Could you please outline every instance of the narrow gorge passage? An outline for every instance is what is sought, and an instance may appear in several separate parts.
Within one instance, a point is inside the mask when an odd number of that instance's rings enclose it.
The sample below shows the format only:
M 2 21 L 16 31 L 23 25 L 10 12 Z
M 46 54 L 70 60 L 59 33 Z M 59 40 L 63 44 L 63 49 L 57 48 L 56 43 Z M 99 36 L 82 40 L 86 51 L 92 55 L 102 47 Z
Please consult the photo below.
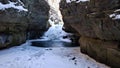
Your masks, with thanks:
M 50 46 L 54 47 L 53 46 L 57 47 L 64 46 L 73 46 L 71 45 L 72 43 L 70 36 L 74 35 L 73 34 L 65 32 L 62 28 L 63 28 L 64 22 L 63 22 L 61 13 L 59 9 L 59 6 L 60 0 L 46 0 L 50 6 L 49 14 L 49 18 L 48 22 L 50 25 L 49 29 L 45 32 L 43 36 L 38 39 L 32 40 L 31 41 L 33 46 L 36 46 L 41 47 L 39 46 L 46 47 L 52 47 Z M 62 45 L 63 44 L 65 45 Z
M 23 45 L 18 46 L 3 50 L 0 51 L 0 68 L 109 68 L 109 67 L 103 64 L 97 62 L 91 58 L 86 55 L 81 53 L 80 51 L 80 47 L 79 46 L 75 47 L 63 47 L 67 44 L 68 45 L 72 42 L 69 37 L 65 38 L 63 38 L 64 36 L 73 35 L 62 30 L 63 25 L 62 16 L 60 15 L 59 6 L 59 0 L 47 0 L 51 7 L 50 14 L 50 18 L 48 22 L 49 22 L 51 26 L 47 32 L 41 37 L 39 39 L 27 40 L 26 43 L 22 44 Z M 44 45 L 49 45 L 48 47 L 46 46 L 44 48 Z M 48 42 L 53 42 L 53 44 L 52 44 Z M 74 45 L 72 46 L 77 46 L 75 45 Z M 36 47 L 37 45 L 39 47 Z M 40 43 L 43 42 L 42 44 Z M 36 46 L 34 46 L 35 44 Z

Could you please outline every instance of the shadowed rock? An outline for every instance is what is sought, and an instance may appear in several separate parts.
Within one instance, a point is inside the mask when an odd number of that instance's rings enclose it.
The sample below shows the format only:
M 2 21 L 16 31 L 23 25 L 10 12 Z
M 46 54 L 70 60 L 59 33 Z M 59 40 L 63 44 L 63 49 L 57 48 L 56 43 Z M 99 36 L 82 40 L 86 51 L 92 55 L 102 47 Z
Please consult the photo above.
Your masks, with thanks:
M 25 42 L 28 37 L 28 32 L 29 34 L 29 39 L 35 38 L 39 38 L 40 36 L 41 35 L 47 30 L 48 26 L 47 26 L 48 24 L 47 23 L 49 16 L 48 17 L 49 13 L 49 8 L 50 10 L 48 3 L 44 0 L 21 0 L 22 3 L 23 1 L 24 6 L 19 2 L 17 1 L 19 0 L 10 0 L 12 2 L 17 2 L 19 3 L 15 5 L 20 5 L 29 10 L 27 11 L 29 12 L 22 11 L 16 10 L 18 9 L 11 8 L 3 10 L 0 10 L 0 35 L 2 40 L 3 38 L 2 36 L 4 35 L 8 37 L 5 39 L 7 42 L 3 43 L 5 44 L 1 43 L 1 39 L 0 42 L 0 48 L 5 47 L 13 46 L 14 45 L 18 45 L 24 42 Z M 8 4 L 10 2 L 8 2 L 9 0 L 0 0 L 0 2 L 4 4 Z M 9 41 L 6 40 L 11 40 Z
M 120 19 L 114 19 L 114 17 L 112 18 L 108 15 L 113 14 L 120 14 L 120 11 L 114 12 L 119 9 L 120 9 L 120 0 L 92 0 L 85 2 L 81 2 L 77 3 L 73 2 L 69 3 L 66 3 L 66 0 L 62 0 L 60 4 L 60 9 L 63 16 L 63 20 L 65 24 L 64 25 L 66 31 L 70 31 L 76 33 L 77 30 L 77 35 L 80 35 L 81 37 L 79 42 L 81 47 L 81 50 L 82 52 L 87 54 L 97 60 L 105 63 L 113 67 L 114 68 L 120 68 L 120 64 L 119 66 L 120 60 L 120 52 L 119 48 L 120 44 L 119 45 L 120 37 Z

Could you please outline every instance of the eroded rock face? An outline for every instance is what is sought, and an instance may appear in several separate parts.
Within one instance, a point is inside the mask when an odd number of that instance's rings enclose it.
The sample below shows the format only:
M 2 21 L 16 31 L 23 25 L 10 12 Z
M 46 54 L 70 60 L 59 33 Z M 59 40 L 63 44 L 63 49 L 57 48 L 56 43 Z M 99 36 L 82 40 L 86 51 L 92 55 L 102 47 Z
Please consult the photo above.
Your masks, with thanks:
M 79 41 L 81 46 L 81 52 L 85 53 L 97 60 L 103 63 L 105 63 L 112 67 L 113 68 L 120 68 L 120 64 L 119 66 L 120 60 L 120 49 L 118 48 L 119 42 L 115 41 L 107 41 L 96 39 L 85 37 L 81 37 Z
M 47 23 L 49 16 L 48 17 L 49 13 L 49 7 L 48 3 L 44 0 L 21 0 L 21 1 L 23 4 L 19 3 L 18 0 L 10 0 L 12 2 L 18 2 L 17 5 L 21 5 L 26 9 L 29 11 L 20 11 L 16 9 L 12 8 L 9 8 L 4 10 L 0 10 L 0 48 L 7 47 L 20 44 L 26 41 L 28 35 L 29 33 L 29 39 L 36 38 L 40 37 L 40 33 L 41 35 L 48 27 L 47 28 Z M 10 2 L 8 2 L 9 0 L 0 0 L 1 3 L 3 4 L 7 4 Z M 22 5 L 24 4 L 24 6 Z
M 28 0 L 30 1 L 26 0 L 25 4 L 28 5 L 29 15 L 28 13 L 29 24 L 27 25 L 29 25 L 28 29 L 29 33 L 31 36 L 30 37 L 31 39 L 40 37 L 40 34 L 41 36 L 43 32 L 47 30 L 48 26 L 48 22 L 47 22 L 49 17 L 49 13 L 50 7 L 46 1 L 44 0 Z
M 66 0 L 62 0 L 61 5 L 61 9 L 60 7 L 63 17 L 63 19 L 67 26 L 67 23 L 71 24 L 72 27 L 78 31 L 80 35 L 89 37 L 94 38 L 98 38 L 108 40 L 120 40 L 120 32 L 119 28 L 120 24 L 120 20 L 114 20 L 108 16 L 113 13 L 114 13 L 115 10 L 120 9 L 119 0 L 112 1 L 108 0 L 91 0 L 87 2 L 83 2 L 77 3 L 74 2 L 70 3 L 66 3 Z M 116 13 L 120 13 L 118 12 L 120 11 L 116 12 Z
M 77 3 L 74 1 L 70 3 L 66 3 L 66 0 L 62 0 L 60 4 L 60 9 L 63 16 L 63 20 L 65 24 L 66 31 L 69 31 L 69 28 L 73 28 L 71 30 L 76 30 L 81 37 L 80 42 L 81 49 L 83 53 L 86 53 L 97 60 L 101 61 L 102 62 L 106 63 L 111 66 L 117 68 L 119 68 L 120 66 L 120 65 L 117 65 L 117 63 L 120 63 L 120 53 L 119 49 L 120 33 L 120 19 L 118 18 L 116 18 L 116 15 L 120 15 L 120 0 L 92 0 L 84 2 L 81 2 Z M 82 38 L 83 36 L 84 38 L 84 39 Z M 113 13 L 113 17 L 112 15 Z M 86 39 L 87 37 L 87 41 Z M 115 13 L 115 16 L 114 15 Z M 112 51 L 114 52 L 111 52 Z M 114 59 L 115 58 L 117 59 Z M 115 62 L 112 62 L 113 61 Z

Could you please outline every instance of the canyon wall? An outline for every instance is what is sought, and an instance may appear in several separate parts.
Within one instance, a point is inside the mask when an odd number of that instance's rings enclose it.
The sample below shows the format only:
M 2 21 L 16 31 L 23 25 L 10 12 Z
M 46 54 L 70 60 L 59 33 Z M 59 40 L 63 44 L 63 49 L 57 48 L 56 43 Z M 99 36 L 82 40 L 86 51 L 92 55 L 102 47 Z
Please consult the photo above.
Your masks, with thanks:
M 120 68 L 120 0 L 93 0 L 83 1 L 85 2 L 78 0 L 70 2 L 67 2 L 67 0 L 61 0 L 60 7 L 61 12 L 63 16 L 64 26 L 66 31 L 77 32 L 77 33 L 80 37 L 79 44 L 80 42 L 81 50 L 82 52 L 87 54 L 92 57 L 98 61 L 105 63 L 109 65 L 114 68 Z
M 0 0 L 0 48 L 8 47 L 21 44 L 21 43 L 25 42 L 27 38 L 31 39 L 35 38 L 39 38 L 40 36 L 41 35 L 42 35 L 44 31 L 46 31 L 48 27 L 48 23 L 47 23 L 49 16 L 49 10 L 50 8 L 48 4 L 45 0 L 20 0 L 22 1 L 18 0 Z M 17 4 L 12 4 L 15 3 Z M 6 5 L 9 4 L 8 6 Z M 16 6 L 18 7 L 15 7 Z M 5 8 L 2 8 L 3 7 Z M 8 8 L 9 7 L 11 8 Z

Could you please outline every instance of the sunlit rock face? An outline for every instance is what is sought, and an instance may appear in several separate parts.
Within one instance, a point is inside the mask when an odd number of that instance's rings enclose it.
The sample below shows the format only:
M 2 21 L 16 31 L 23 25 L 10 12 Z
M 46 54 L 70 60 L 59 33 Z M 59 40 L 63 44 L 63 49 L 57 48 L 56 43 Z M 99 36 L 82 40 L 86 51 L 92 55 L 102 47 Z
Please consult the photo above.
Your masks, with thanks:
M 42 34 L 46 31 L 48 27 L 47 28 L 47 23 L 49 16 L 49 10 L 50 8 L 48 4 L 45 0 L 0 0 L 0 48 L 7 47 L 20 44 L 26 41 L 27 37 L 29 39 L 33 38 L 39 38 L 41 34 Z M 27 36 L 29 35 L 29 38 Z
M 119 46 L 120 36 L 120 17 L 119 19 L 120 11 L 120 1 L 118 0 L 97 0 L 81 1 L 78 3 L 76 3 L 76 0 L 71 0 L 73 1 L 68 3 L 66 0 L 62 0 L 60 4 L 60 8 L 63 18 L 64 23 L 64 27 L 69 31 L 69 27 L 70 28 L 78 32 L 78 33 L 81 37 L 79 42 L 80 42 L 82 52 L 86 53 L 97 60 L 98 60 L 107 64 L 108 64 L 114 68 L 120 68 L 120 65 L 116 65 L 120 63 L 120 53 L 119 49 L 120 45 Z

